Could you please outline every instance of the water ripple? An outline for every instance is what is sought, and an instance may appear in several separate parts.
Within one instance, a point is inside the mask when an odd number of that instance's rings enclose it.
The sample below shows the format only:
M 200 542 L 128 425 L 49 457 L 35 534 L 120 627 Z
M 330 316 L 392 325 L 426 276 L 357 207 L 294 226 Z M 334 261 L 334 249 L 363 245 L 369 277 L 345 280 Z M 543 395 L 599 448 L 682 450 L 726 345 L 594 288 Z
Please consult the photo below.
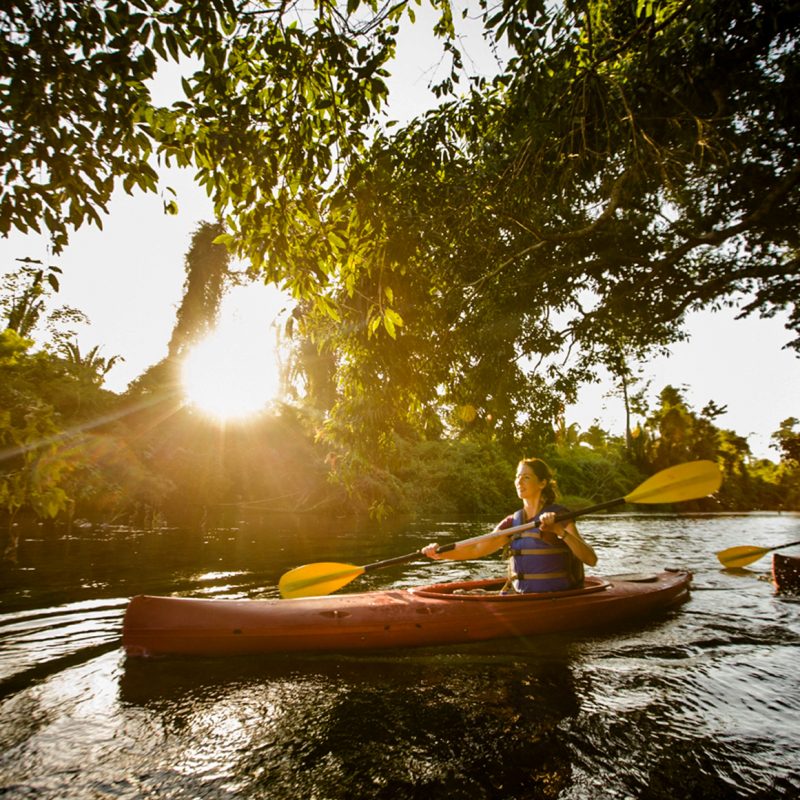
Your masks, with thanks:
M 96 655 L 118 646 L 122 619 L 127 599 L 75 602 L 56 607 L 0 614 L 0 697 L 19 690 L 32 682 L 80 663 Z

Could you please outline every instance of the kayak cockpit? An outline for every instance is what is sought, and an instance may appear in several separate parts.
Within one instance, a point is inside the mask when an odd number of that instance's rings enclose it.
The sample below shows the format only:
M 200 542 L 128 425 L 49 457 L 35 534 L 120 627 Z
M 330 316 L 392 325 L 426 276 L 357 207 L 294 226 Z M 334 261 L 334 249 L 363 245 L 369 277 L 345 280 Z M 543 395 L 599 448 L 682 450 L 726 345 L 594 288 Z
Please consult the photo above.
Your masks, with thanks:
M 513 592 L 506 594 L 500 594 L 506 582 L 502 579 L 492 579 L 442 583 L 409 589 L 412 594 L 426 598 L 467 600 L 474 601 L 497 601 L 510 602 L 550 600 L 566 597 L 576 597 L 603 591 L 612 586 L 607 580 L 591 576 L 585 578 L 583 586 L 575 589 L 551 592 L 541 592 L 521 594 Z

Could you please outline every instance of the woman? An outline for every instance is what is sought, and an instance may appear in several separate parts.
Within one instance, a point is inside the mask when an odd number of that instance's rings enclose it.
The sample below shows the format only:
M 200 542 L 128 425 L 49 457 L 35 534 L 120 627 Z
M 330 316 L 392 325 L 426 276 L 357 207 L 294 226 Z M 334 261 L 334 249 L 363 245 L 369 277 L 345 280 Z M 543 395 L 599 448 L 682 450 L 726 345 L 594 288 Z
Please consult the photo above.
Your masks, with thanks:
M 555 502 L 555 482 L 548 466 L 540 459 L 532 458 L 519 461 L 515 481 L 518 495 L 523 503 L 523 508 L 503 520 L 494 530 L 498 531 L 536 521 L 536 526 L 509 536 L 505 551 L 509 566 L 509 579 L 503 591 L 532 592 L 568 590 L 582 585 L 584 576 L 583 565 L 595 566 L 597 559 L 594 549 L 583 540 L 572 520 L 556 522 L 556 515 L 568 510 Z M 448 557 L 436 553 L 436 543 L 424 547 L 422 553 L 434 560 Z

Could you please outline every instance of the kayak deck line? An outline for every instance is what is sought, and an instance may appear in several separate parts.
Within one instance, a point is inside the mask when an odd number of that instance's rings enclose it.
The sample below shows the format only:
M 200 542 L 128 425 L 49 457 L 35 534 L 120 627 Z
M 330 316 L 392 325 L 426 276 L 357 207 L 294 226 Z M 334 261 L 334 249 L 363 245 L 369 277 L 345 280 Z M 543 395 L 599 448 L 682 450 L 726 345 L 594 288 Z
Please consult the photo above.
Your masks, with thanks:
M 446 645 L 584 629 L 589 631 L 638 619 L 645 619 L 689 600 L 690 572 L 668 570 L 660 573 L 586 578 L 582 588 L 561 592 L 500 595 L 503 579 L 453 582 L 410 588 L 293 599 L 237 600 L 139 595 L 131 599 L 124 617 L 122 642 L 127 656 L 186 655 L 238 655 L 295 652 L 347 651 Z

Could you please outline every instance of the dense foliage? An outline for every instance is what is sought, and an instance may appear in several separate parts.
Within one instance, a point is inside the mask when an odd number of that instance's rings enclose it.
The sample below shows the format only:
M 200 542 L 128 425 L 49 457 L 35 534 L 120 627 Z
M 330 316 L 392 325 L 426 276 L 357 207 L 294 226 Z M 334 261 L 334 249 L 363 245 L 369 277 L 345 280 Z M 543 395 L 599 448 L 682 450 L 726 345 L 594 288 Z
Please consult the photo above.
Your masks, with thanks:
M 393 52 L 392 30 L 403 5 L 381 12 L 355 2 L 347 10 L 325 0 L 306 8 L 295 2 L 274 3 L 227 0 L 107 0 L 88 4 L 67 0 L 11 0 L 0 7 L 0 165 L 0 230 L 48 230 L 57 249 L 66 245 L 70 231 L 89 221 L 100 226 L 113 189 L 158 191 L 156 161 L 193 167 L 222 215 L 227 210 L 253 233 L 252 257 L 290 230 L 293 221 L 286 208 L 300 197 L 313 210 L 316 187 L 339 173 L 364 143 L 370 116 L 386 96 L 382 67 Z M 184 98 L 167 107 L 154 102 L 152 82 L 164 61 L 176 62 L 189 73 L 182 81 Z M 177 204 L 173 197 L 164 204 L 173 212 Z
M 602 364 L 624 382 L 636 362 L 680 337 L 686 311 L 745 300 L 744 313 L 786 311 L 795 334 L 798 324 L 797 226 L 800 130 L 791 91 L 798 72 L 798 9 L 782 2 L 601 2 L 508 4 L 484 21 L 489 32 L 506 38 L 513 54 L 505 71 L 492 82 L 473 81 L 465 97 L 442 104 L 396 134 L 377 137 L 368 158 L 338 192 L 326 242 L 311 234 L 299 245 L 326 269 L 328 305 L 304 320 L 306 334 L 336 357 L 338 396 L 328 433 L 349 450 L 370 430 L 369 446 L 379 448 L 383 430 L 408 425 L 424 432 L 442 407 L 451 408 L 450 426 L 458 433 L 487 428 L 507 443 L 531 436 L 531 419 L 542 422 L 543 432 L 529 441 L 537 450 L 546 443 L 563 405 Z
M 16 293 L 3 295 L 4 327 L 0 340 L 0 508 L 9 524 L 21 513 L 70 523 L 75 518 L 142 525 L 170 522 L 196 526 L 268 513 L 470 514 L 504 514 L 518 503 L 512 481 L 517 458 L 529 452 L 519 442 L 508 444 L 490 431 L 476 429 L 455 438 L 440 435 L 423 436 L 411 429 L 394 435 L 382 458 L 361 462 L 355 457 L 341 458 L 320 439 L 313 405 L 283 405 L 249 422 L 223 427 L 196 413 L 176 395 L 172 372 L 152 373 L 148 382 L 138 382 L 123 396 L 102 389 L 103 377 L 112 362 L 93 351 L 82 358 L 74 342 L 61 338 L 39 350 L 14 327 L 23 317 L 30 326 L 45 313 L 58 285 L 46 279 L 46 272 L 26 265 L 6 282 Z M 565 499 L 576 507 L 625 495 L 648 475 L 673 464 L 703 458 L 719 462 L 726 478 L 718 497 L 681 506 L 711 510 L 800 509 L 800 423 L 794 417 L 783 421 L 773 436 L 780 463 L 753 460 L 745 438 L 715 425 L 724 408 L 711 401 L 699 413 L 687 405 L 680 390 L 667 386 L 661 393 L 656 406 L 640 416 L 628 440 L 594 426 L 586 432 L 563 422 L 550 431 L 550 441 L 535 452 L 551 461 Z M 200 275 L 207 269 L 207 251 L 197 247 L 208 227 L 200 226 L 187 257 L 187 269 L 195 265 Z M 198 282 L 187 276 L 186 297 L 193 304 Z M 187 314 L 178 314 L 176 331 L 184 327 Z M 39 309 L 30 315 L 19 314 L 20 307 Z M 205 306 L 213 316 L 215 303 Z

